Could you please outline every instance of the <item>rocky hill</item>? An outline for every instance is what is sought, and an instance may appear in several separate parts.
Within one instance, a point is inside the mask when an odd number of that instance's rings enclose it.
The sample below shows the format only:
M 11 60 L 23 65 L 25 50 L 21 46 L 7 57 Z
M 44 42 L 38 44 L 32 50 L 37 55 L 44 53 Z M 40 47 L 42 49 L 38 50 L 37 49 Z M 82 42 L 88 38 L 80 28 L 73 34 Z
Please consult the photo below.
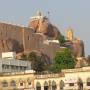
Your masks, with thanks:
M 45 58 L 44 56 L 48 57 L 48 59 L 50 59 L 48 62 L 49 63 L 50 61 L 51 60 L 52 61 L 57 51 L 61 48 L 63 47 L 61 46 L 60 45 L 60 44 L 58 40 L 58 38 L 61 34 L 58 28 L 49 21 L 48 17 L 44 16 L 43 15 L 39 13 L 37 16 L 32 17 L 30 21 L 28 26 L 26 27 L 14 25 L 6 23 L 2 23 L 1 21 L 0 26 L 0 55 L 3 52 L 14 51 L 16 52 L 18 57 L 17 58 L 21 56 L 22 53 L 28 53 L 35 50 L 36 51 L 38 51 L 44 54 L 43 55 L 44 59 Z M 65 46 L 66 47 L 70 48 L 75 57 L 84 57 L 84 45 L 83 41 L 75 38 L 73 36 L 72 30 L 68 30 L 68 32 L 66 38 L 67 38 Z M 46 60 L 47 63 L 47 59 Z

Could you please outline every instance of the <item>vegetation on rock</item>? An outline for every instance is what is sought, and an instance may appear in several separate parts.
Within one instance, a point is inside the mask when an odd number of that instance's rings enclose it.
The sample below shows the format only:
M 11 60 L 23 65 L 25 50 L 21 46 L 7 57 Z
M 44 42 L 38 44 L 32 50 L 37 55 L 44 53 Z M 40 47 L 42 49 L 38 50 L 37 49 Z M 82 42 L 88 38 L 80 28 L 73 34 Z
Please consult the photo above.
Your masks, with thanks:
M 66 41 L 64 36 L 63 35 L 59 35 L 58 39 L 61 46 L 65 46 L 64 45 Z
M 75 62 L 76 64 L 75 59 L 70 50 L 71 49 L 65 48 L 61 51 L 57 52 L 55 57 L 54 60 L 53 66 L 51 67 L 51 71 L 54 72 L 59 72 L 63 69 L 71 69 L 75 67 Z
M 35 52 L 31 52 L 28 56 L 28 60 L 31 61 L 31 65 L 32 69 L 36 71 L 36 73 L 40 73 L 44 71 L 45 70 L 45 66 L 44 62 L 41 57 L 42 56 L 38 56 Z
M 27 60 L 27 55 L 23 53 L 22 52 L 21 59 L 22 60 Z

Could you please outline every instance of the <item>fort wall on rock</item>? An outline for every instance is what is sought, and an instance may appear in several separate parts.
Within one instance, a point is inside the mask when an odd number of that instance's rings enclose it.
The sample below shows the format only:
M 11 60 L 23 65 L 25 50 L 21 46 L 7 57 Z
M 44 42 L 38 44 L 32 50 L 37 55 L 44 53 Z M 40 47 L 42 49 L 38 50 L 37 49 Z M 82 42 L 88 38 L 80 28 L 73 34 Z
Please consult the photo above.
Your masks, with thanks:
M 51 24 L 44 21 L 44 23 L 46 23 L 48 27 L 46 28 L 47 27 L 43 25 L 43 21 L 42 24 L 42 26 L 46 29 L 43 31 L 42 32 L 43 28 L 40 28 L 41 31 L 40 32 L 35 31 L 36 27 L 36 24 L 31 23 L 32 26 L 28 27 L 19 26 L 6 23 L 0 23 L 0 56 L 2 52 L 5 52 L 14 51 L 18 54 L 21 53 L 25 53 L 34 51 L 38 51 L 41 52 L 46 55 L 52 60 L 54 57 L 57 51 L 60 50 L 61 47 L 56 37 L 57 37 L 62 34 L 58 31 L 57 27 L 52 26 L 52 28 L 49 28 Z M 67 42 L 65 43 L 66 47 L 71 49 L 75 57 L 83 57 L 84 55 L 84 44 L 82 40 L 77 40 L 79 39 L 74 38 L 72 30 L 69 30 L 69 32 L 67 36 Z M 56 35 L 52 36 L 54 32 L 54 34 Z M 44 31 L 46 32 L 48 33 L 44 33 Z M 53 29 L 53 33 L 52 31 Z
M 0 50 L 0 54 L 1 52 L 10 51 L 16 51 L 17 53 L 26 49 L 29 49 L 30 48 L 30 44 L 29 40 L 32 36 L 33 32 L 33 30 L 31 30 L 31 29 L 27 27 L 23 27 L 10 24 L 2 23 L 0 23 L 0 46 L 1 44 Z M 9 49 L 6 49 L 7 48 Z
M 11 50 L 9 51 L 13 50 L 13 52 L 16 48 L 16 52 L 18 52 L 20 46 L 22 46 L 22 32 L 21 34 L 22 27 L 17 26 L 4 23 L 0 23 L 0 46 L 1 44 L 0 49 L 0 53 L 3 52 L 7 51 Z M 16 47 L 18 47 L 18 51 L 17 49 Z M 7 48 L 7 49 L 6 50 L 6 48 Z
M 48 42 L 47 44 L 43 43 L 42 47 L 42 51 L 49 56 L 50 56 L 51 60 L 52 58 L 52 61 L 55 56 L 56 52 L 60 50 L 60 46 L 59 43 L 53 42 Z
M 48 45 L 44 44 L 44 40 L 47 40 L 47 37 L 40 33 L 35 33 L 34 30 L 31 29 L 31 28 L 19 26 L 5 23 L 0 23 L 0 55 L 2 52 L 15 51 L 17 53 L 26 52 L 30 52 L 34 50 L 42 52 L 52 59 L 53 59 L 53 58 L 55 55 L 55 53 L 58 49 L 60 47 L 59 44 L 53 42 L 49 42 L 49 43 Z

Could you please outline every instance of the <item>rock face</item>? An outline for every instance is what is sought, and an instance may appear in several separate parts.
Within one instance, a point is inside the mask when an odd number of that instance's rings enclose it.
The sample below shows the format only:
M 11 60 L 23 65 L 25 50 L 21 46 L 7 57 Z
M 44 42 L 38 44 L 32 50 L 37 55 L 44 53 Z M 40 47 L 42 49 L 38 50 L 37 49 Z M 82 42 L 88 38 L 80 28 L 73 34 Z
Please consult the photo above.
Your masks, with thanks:
M 72 43 L 72 48 L 73 46 L 72 51 L 73 52 L 75 57 L 84 57 L 85 56 L 84 51 L 84 44 L 82 40 L 80 40 L 76 39 L 78 40 L 73 40 Z
M 56 40 L 60 34 L 60 33 L 56 26 L 52 25 L 49 21 L 47 17 L 40 15 L 33 17 L 32 18 L 30 22 L 28 27 L 19 26 L 5 23 L 0 23 L 0 56 L 2 52 L 15 51 L 19 57 L 22 53 L 30 52 L 34 50 L 41 52 L 43 54 L 43 58 L 45 58 L 45 62 L 48 64 L 52 63 L 48 60 L 53 60 L 54 57 L 56 53 L 60 48 L 60 44 L 59 44 L 58 40 Z M 72 38 L 74 37 L 72 32 L 71 30 L 68 34 L 68 39 L 71 39 L 67 41 L 70 41 L 66 43 L 66 47 L 69 47 L 72 51 L 76 57 L 83 57 L 84 55 L 84 45 L 82 40 L 74 39 Z
M 50 65 L 51 64 L 51 60 L 50 59 L 46 54 L 41 52 L 42 51 L 33 51 L 31 52 L 35 52 L 37 56 L 40 56 L 42 61 L 43 59 L 45 64 L 46 65 Z
M 23 51 L 23 47 L 18 44 L 20 43 L 13 39 L 9 39 L 3 38 L 5 39 L 0 40 L 0 52 L 8 52 L 15 51 L 17 53 L 18 52 L 22 52 Z
M 66 45 L 64 45 L 68 48 L 70 48 L 73 54 L 76 58 L 80 57 L 84 57 L 85 56 L 84 49 L 84 44 L 82 40 L 80 40 L 76 39 L 76 40 L 66 42 Z
M 29 38 L 33 36 L 30 36 L 34 33 L 33 30 L 27 27 L 23 27 L 15 25 L 4 23 L 0 23 L 0 55 L 2 52 L 15 51 L 17 53 L 21 52 L 27 49 L 31 50 L 29 49 L 33 47 L 30 47 L 30 43 L 27 41 L 31 41 L 28 39 L 31 39 Z M 28 46 L 27 44 L 28 42 Z
M 33 17 L 29 24 L 29 27 L 32 27 L 36 33 L 41 33 L 45 35 L 49 38 L 53 39 L 57 39 L 60 34 L 59 30 L 56 28 L 58 27 L 56 27 L 50 23 L 47 17 L 43 16 L 36 16 L 34 17 Z
M 17 58 L 23 60 L 23 55 L 26 56 L 24 55 L 28 56 L 28 55 L 33 52 L 37 55 L 35 56 L 38 56 L 42 59 L 40 60 L 45 60 L 43 61 L 45 65 L 51 65 L 52 62 L 51 61 L 50 57 L 44 53 L 40 51 L 34 50 L 30 51 L 32 52 L 28 52 L 24 53 L 26 52 L 22 53 L 18 53 L 17 56 Z
M 53 59 L 56 52 L 60 46 L 58 45 L 60 44 L 52 41 L 52 42 L 47 41 L 48 40 L 46 36 L 44 34 L 40 33 L 35 33 L 34 29 L 26 27 L 14 25 L 5 23 L 0 23 L 0 55 L 1 57 L 1 53 L 4 52 L 15 51 L 17 54 L 25 52 L 30 52 L 34 50 L 38 51 L 43 52 L 46 57 L 47 54 L 47 58 L 48 56 L 51 60 Z M 48 42 L 46 43 L 44 43 L 45 40 L 46 41 Z

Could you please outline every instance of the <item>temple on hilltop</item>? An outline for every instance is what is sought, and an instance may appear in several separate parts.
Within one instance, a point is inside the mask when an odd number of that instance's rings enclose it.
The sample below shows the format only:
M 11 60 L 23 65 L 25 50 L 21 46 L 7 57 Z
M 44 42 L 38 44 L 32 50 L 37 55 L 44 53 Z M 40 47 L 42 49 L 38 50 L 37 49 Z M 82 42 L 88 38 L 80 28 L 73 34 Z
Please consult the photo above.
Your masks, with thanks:
M 34 32 L 37 33 L 42 34 L 48 38 L 46 39 L 57 39 L 60 34 L 60 33 L 57 27 L 55 26 L 51 23 L 50 22 L 48 17 L 44 16 L 43 15 L 40 11 L 39 13 L 38 11 L 37 16 L 31 17 L 30 23 L 29 23 L 28 27 L 33 28 Z
M 78 58 L 79 57 L 84 57 L 85 55 L 84 49 L 84 45 L 83 41 L 75 37 L 74 36 L 74 32 L 72 28 L 68 28 L 66 31 L 66 35 L 67 43 L 66 41 L 67 45 L 66 43 L 67 47 L 70 46 L 71 49 L 72 47 L 72 51 L 74 55 L 74 56 Z M 69 41 L 69 45 L 68 43 Z
M 65 45 L 66 45 L 66 47 L 70 48 L 73 54 L 76 58 L 76 60 L 77 62 L 75 67 L 77 68 L 87 66 L 90 64 L 89 60 L 86 58 L 85 57 L 84 44 L 83 40 L 81 40 L 78 38 L 74 37 L 74 33 L 72 32 L 74 32 L 72 28 L 69 27 L 66 31 L 66 39 L 67 41 Z
M 51 64 L 53 59 L 55 56 L 56 52 L 62 48 L 63 48 L 60 44 L 58 40 L 58 38 L 61 34 L 59 30 L 56 26 L 52 24 L 47 16 L 44 16 L 41 12 L 37 12 L 39 13 L 35 16 L 33 18 L 32 16 L 28 25 L 29 26 L 23 27 L 24 26 L 19 26 L 11 24 L 0 22 L 0 55 L 3 52 L 8 52 L 15 51 L 17 54 L 17 58 L 22 58 L 20 57 L 23 53 L 27 54 L 33 51 L 40 54 L 41 56 L 42 54 L 45 59 L 45 63 L 49 65 L 50 64 Z M 69 28 L 67 31 L 67 35 L 66 37 L 67 41 L 65 45 L 65 47 L 67 47 L 71 49 L 73 54 L 74 54 L 74 56 L 78 58 L 79 57 L 84 57 L 84 45 L 83 41 L 78 39 L 74 38 L 73 31 L 74 30 Z

